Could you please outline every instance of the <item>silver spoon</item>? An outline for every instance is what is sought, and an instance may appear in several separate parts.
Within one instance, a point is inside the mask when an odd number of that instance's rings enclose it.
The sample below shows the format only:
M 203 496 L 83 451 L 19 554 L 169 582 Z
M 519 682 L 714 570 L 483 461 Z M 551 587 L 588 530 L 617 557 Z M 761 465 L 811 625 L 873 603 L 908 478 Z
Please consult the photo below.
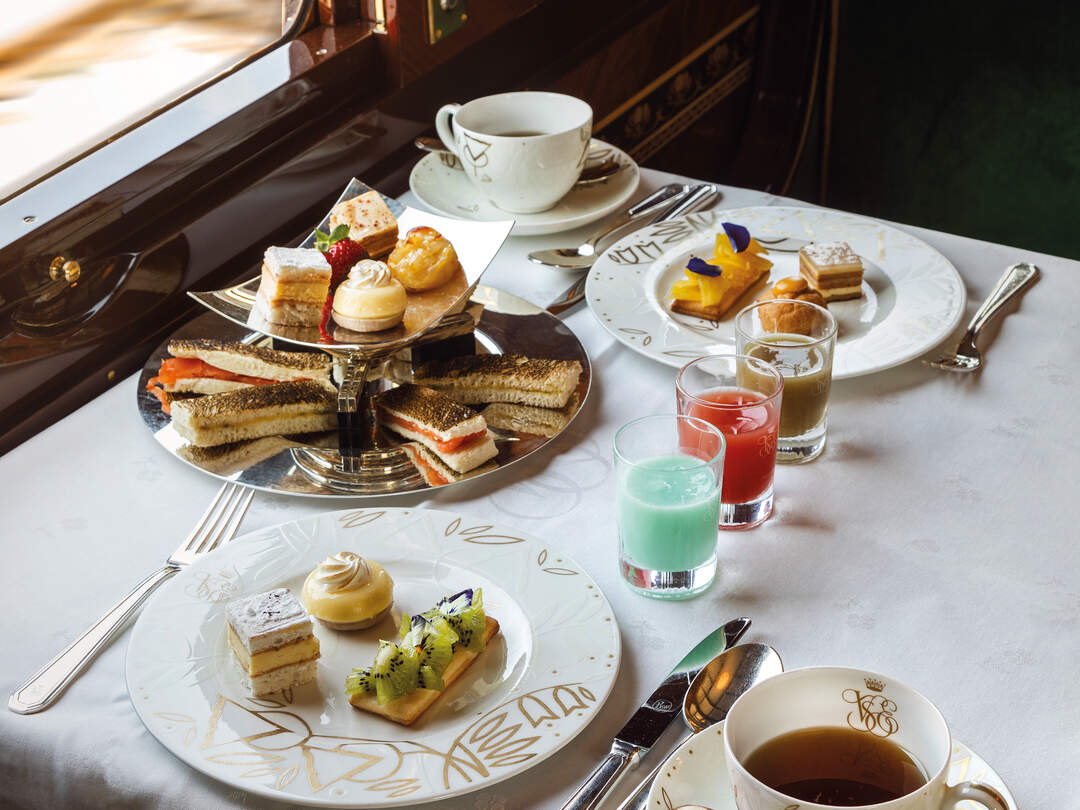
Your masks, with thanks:
M 529 261 L 562 270 L 586 270 L 594 263 L 599 252 L 599 244 L 611 234 L 638 219 L 653 215 L 685 198 L 692 188 L 688 185 L 673 183 L 664 186 L 629 208 L 624 214 L 599 229 L 588 239 L 577 247 L 548 249 L 534 251 L 528 254 Z
M 601 160 L 597 152 L 601 147 L 597 144 L 591 147 L 580 177 L 576 182 L 574 186 L 585 186 L 595 184 L 608 179 L 618 173 L 624 167 L 617 158 L 610 156 Z M 450 151 L 439 138 L 420 136 L 414 139 L 414 145 L 421 150 L 439 155 L 444 164 L 452 168 L 460 168 L 460 163 L 454 153 Z
M 697 675 L 688 688 L 683 705 L 683 719 L 692 732 L 677 744 L 673 750 L 677 749 L 691 736 L 726 718 L 728 711 L 737 699 L 758 682 L 783 672 L 783 665 L 779 654 L 770 646 L 758 642 L 735 646 L 713 658 Z M 617 810 L 643 810 L 646 806 L 648 795 L 654 781 L 666 762 L 666 756 L 627 799 L 619 806 Z

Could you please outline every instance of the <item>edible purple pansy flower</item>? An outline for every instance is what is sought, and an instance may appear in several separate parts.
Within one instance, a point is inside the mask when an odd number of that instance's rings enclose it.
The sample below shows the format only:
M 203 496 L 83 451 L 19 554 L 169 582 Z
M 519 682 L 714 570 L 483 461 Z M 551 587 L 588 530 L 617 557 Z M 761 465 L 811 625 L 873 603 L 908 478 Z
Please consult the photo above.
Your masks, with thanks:
M 750 238 L 750 233 L 746 227 L 734 223 L 724 222 L 722 226 L 731 243 L 734 250 L 737 253 L 743 252 L 749 246 Z
M 692 257 L 687 264 L 687 269 L 691 272 L 702 275 L 712 277 L 718 277 L 722 275 L 721 267 L 709 264 L 700 258 Z

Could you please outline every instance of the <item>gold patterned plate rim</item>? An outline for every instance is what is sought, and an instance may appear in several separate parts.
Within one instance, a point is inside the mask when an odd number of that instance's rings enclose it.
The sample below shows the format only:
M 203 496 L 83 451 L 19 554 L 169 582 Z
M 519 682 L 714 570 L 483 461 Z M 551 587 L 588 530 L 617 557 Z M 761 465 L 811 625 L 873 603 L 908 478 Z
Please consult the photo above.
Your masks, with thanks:
M 946 257 L 917 237 L 880 221 L 832 210 L 786 206 L 751 206 L 699 212 L 647 227 L 621 238 L 604 252 L 589 271 L 585 300 L 603 327 L 622 344 L 652 359 L 677 367 L 707 353 L 735 351 L 734 316 L 780 278 L 799 274 L 797 254 L 776 252 L 767 256 L 775 263 L 770 273 L 740 298 L 718 322 L 671 313 L 666 293 L 692 254 L 709 258 L 717 231 L 726 220 L 747 226 L 752 234 L 765 238 L 792 237 L 814 241 L 846 240 L 865 262 L 863 295 L 859 300 L 833 302 L 829 306 L 839 326 L 832 378 L 850 378 L 889 369 L 926 353 L 950 336 L 964 315 L 966 291 L 958 271 Z
M 137 713 L 152 735 L 184 763 L 227 785 L 265 797 L 316 806 L 377 808 L 416 804 L 459 796 L 487 787 L 535 766 L 567 744 L 595 718 L 614 685 L 620 663 L 620 636 L 612 608 L 593 579 L 569 556 L 513 528 L 442 510 L 385 508 L 331 512 L 256 531 L 217 550 L 178 573 L 146 607 L 133 630 L 126 659 L 127 687 Z M 344 634 L 315 624 L 322 651 L 316 682 L 255 699 L 249 695 L 225 638 L 224 604 L 234 598 L 282 586 L 298 593 L 305 576 L 327 555 L 353 549 L 383 564 L 395 579 L 394 615 L 370 630 Z M 486 610 L 500 621 L 501 632 L 459 680 L 410 728 L 352 708 L 343 693 L 344 677 L 352 667 L 369 664 L 380 638 L 394 638 L 401 611 L 423 611 L 441 595 L 477 585 L 483 588 Z
M 723 736 L 723 721 L 689 738 L 668 755 L 659 774 L 650 789 L 646 806 L 650 810 L 674 810 L 681 805 L 696 803 L 703 804 L 714 810 L 737 810 L 727 769 L 724 763 Z M 968 779 L 987 784 L 999 791 L 1014 809 L 1017 805 L 1003 780 L 980 756 L 963 743 L 953 739 L 947 782 L 951 785 Z M 957 805 L 957 810 L 982 810 L 982 806 L 976 802 L 964 801 Z M 707 763 L 699 767 L 697 763 Z

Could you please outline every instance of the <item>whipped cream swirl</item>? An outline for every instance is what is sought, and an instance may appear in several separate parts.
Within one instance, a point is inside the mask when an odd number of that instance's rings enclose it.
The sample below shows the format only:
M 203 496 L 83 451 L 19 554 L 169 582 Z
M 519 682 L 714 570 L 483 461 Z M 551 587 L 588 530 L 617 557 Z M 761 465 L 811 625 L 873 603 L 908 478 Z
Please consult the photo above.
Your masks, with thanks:
M 366 560 L 353 552 L 343 551 L 329 557 L 320 564 L 314 579 L 324 585 L 329 592 L 337 592 L 356 589 L 362 587 L 370 582 L 372 578 L 372 572 L 371 568 Z
M 347 280 L 343 282 L 344 286 L 356 288 L 368 287 L 372 288 L 386 286 L 391 283 L 392 277 L 388 265 L 380 261 L 368 259 L 363 259 L 355 264 L 350 270 Z

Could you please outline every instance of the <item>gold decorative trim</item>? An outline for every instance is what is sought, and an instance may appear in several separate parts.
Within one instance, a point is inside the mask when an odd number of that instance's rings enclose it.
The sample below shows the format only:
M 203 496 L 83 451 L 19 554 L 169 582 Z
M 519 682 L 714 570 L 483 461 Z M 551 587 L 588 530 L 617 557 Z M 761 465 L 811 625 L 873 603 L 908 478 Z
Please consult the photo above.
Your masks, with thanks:
M 196 718 L 178 712 L 157 712 L 152 715 L 163 722 L 166 731 L 181 731 L 185 747 L 198 739 L 198 748 L 207 762 L 237 770 L 240 778 L 276 776 L 275 789 L 282 791 L 302 774 L 312 796 L 341 783 L 350 783 L 395 799 L 424 789 L 420 779 L 401 775 L 401 769 L 412 757 L 432 757 L 442 760 L 442 788 L 449 791 L 455 786 L 489 778 L 499 769 L 518 765 L 537 756 L 534 746 L 548 735 L 558 736 L 557 723 L 583 714 L 598 702 L 594 693 L 580 682 L 543 687 L 503 702 L 479 717 L 454 739 L 445 752 L 416 740 L 386 740 L 315 733 L 302 717 L 288 710 L 293 701 L 293 690 L 278 693 L 282 698 L 247 698 L 248 706 L 218 693 L 202 731 Z

